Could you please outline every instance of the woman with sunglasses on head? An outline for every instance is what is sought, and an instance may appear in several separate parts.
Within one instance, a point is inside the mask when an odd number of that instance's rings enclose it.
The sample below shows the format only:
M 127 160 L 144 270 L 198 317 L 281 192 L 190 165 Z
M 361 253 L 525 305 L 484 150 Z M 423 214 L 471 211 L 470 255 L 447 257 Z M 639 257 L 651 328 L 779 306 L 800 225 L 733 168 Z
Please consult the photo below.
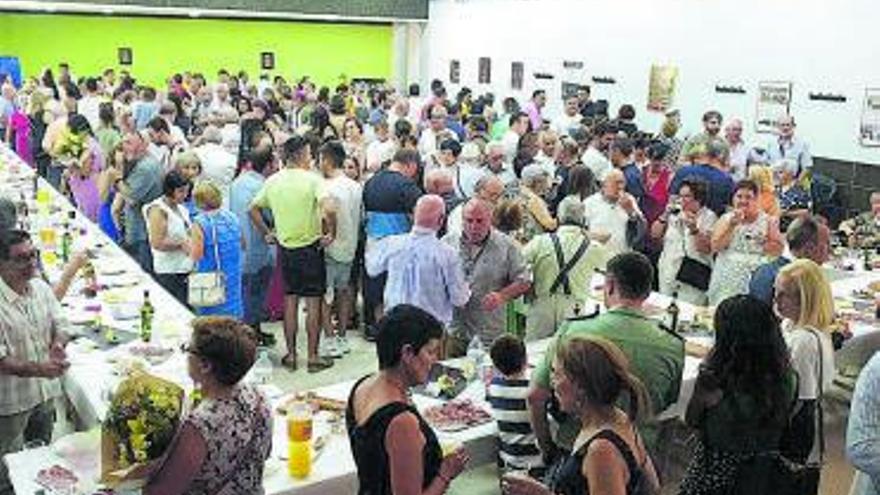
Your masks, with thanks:
M 250 327 L 230 317 L 202 317 L 193 320 L 191 340 L 182 347 L 187 354 L 189 375 L 202 391 L 203 399 L 183 420 L 167 458 L 159 471 L 152 476 L 144 490 L 144 495 L 263 494 L 262 481 L 264 464 L 271 451 L 272 439 L 272 411 L 267 399 L 253 386 L 240 383 L 255 361 L 256 341 Z

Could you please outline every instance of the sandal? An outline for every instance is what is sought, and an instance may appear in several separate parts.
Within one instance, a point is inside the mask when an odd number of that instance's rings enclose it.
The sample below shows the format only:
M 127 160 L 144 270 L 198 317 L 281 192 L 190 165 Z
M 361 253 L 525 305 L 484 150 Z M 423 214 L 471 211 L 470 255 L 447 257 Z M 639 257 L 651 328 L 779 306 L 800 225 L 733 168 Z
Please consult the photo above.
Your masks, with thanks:
M 310 360 L 307 365 L 307 371 L 310 373 L 316 373 L 327 369 L 333 366 L 333 359 L 319 358 L 315 360 Z
M 281 364 L 292 371 L 296 371 L 298 367 L 297 363 L 297 359 L 295 355 L 291 354 L 286 354 L 281 360 Z

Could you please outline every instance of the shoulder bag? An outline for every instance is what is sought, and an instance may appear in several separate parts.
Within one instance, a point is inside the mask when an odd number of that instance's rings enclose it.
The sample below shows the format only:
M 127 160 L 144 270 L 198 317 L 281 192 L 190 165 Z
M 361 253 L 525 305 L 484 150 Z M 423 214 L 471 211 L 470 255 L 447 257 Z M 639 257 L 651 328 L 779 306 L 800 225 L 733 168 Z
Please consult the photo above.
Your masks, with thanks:
M 222 270 L 219 252 L 219 240 L 217 236 L 216 219 L 210 219 L 213 237 L 213 246 L 215 257 L 215 270 L 207 272 L 191 273 L 188 278 L 188 301 L 191 306 L 196 307 L 210 307 L 225 304 L 227 298 L 226 291 L 226 276 Z

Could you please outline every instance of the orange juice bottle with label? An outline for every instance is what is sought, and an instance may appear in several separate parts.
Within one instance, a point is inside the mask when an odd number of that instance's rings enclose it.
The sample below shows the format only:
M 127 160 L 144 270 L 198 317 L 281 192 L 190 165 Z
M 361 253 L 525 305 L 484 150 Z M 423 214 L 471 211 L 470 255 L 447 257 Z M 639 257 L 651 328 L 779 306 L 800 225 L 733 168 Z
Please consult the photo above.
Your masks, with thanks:
M 311 470 L 311 444 L 313 419 L 310 405 L 306 402 L 296 402 L 291 405 L 287 415 L 287 424 L 289 445 L 288 446 L 288 471 L 292 477 L 300 479 L 307 477 Z

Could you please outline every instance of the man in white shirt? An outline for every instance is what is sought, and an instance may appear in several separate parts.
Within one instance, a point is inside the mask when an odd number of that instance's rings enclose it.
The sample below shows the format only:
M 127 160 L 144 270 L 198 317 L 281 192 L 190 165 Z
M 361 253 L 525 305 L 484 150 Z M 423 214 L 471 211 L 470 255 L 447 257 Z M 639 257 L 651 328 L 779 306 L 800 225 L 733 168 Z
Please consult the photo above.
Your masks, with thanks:
M 625 191 L 625 178 L 623 172 L 618 169 L 613 169 L 606 174 L 602 184 L 602 189 L 584 200 L 585 218 L 586 225 L 589 229 L 591 238 L 601 243 L 607 248 L 609 258 L 631 249 L 639 242 L 639 238 L 644 236 L 645 228 L 645 220 L 634 197 Z M 632 229 L 632 235 L 627 235 L 628 229 Z
M 441 136 L 450 137 L 457 140 L 455 133 L 447 130 L 446 124 L 448 115 L 445 107 L 441 105 L 434 105 L 429 112 L 429 126 L 422 131 L 418 144 L 418 149 L 424 161 L 427 160 L 438 151 L 439 145 L 442 141 Z
M 607 173 L 611 171 L 613 167 L 605 152 L 616 137 L 616 130 L 613 125 L 607 124 L 599 124 L 594 130 L 588 147 L 581 157 L 581 162 L 592 171 L 595 178 L 599 181 L 603 181 Z
M 382 118 L 373 125 L 375 139 L 367 145 L 365 154 L 366 158 L 366 163 L 361 165 L 369 176 L 381 168 L 382 160 L 393 155 L 396 145 L 394 141 L 390 138 L 389 125 L 387 120 Z
M 223 122 L 225 123 L 225 116 L 230 114 L 229 110 L 235 111 L 229 98 L 229 89 L 227 84 L 223 83 L 218 83 L 215 87 L 215 92 L 214 97 L 208 109 L 209 116 L 212 118 L 214 123 Z
M 744 142 L 742 138 L 743 126 L 742 120 L 738 118 L 732 118 L 724 128 L 725 136 L 725 140 L 729 148 L 729 172 L 735 182 L 744 179 L 748 177 L 748 167 L 750 163 L 759 159 L 753 149 Z
M 503 136 L 501 142 L 503 146 L 504 154 L 504 158 L 507 163 L 512 163 L 516 155 L 518 149 L 520 138 L 530 130 L 530 120 L 529 115 L 524 112 L 519 112 L 514 114 L 510 117 L 508 129 Z
M 485 169 L 486 173 L 498 177 L 503 183 L 505 190 L 513 191 L 517 185 L 517 178 L 510 163 L 505 161 L 504 145 L 496 140 L 487 145 Z
M 204 131 L 197 146 L 192 149 L 198 156 L 202 164 L 202 178 L 214 182 L 223 193 L 224 205 L 227 204 L 230 190 L 230 185 L 234 179 L 237 166 L 236 156 L 228 151 L 222 144 L 222 135 L 219 129 L 213 126 L 209 126 Z
M 94 77 L 88 77 L 85 82 L 85 87 L 86 93 L 77 103 L 77 109 L 80 114 L 86 117 L 93 131 L 97 129 L 100 123 L 99 114 L 99 108 L 102 101 L 98 93 L 98 82 Z
M 582 118 L 583 118 L 579 111 L 578 97 L 574 95 L 566 99 L 564 105 L 564 113 L 553 122 L 553 127 L 559 135 L 565 136 L 569 136 L 571 130 L 580 126 Z
M 778 137 L 767 145 L 767 157 L 771 164 L 785 169 L 797 180 L 805 173 L 811 171 L 813 164 L 812 156 L 806 143 L 794 135 L 796 124 L 793 116 L 787 115 L 780 118 L 777 123 Z
M 544 130 L 539 132 L 539 151 L 533 161 L 540 166 L 547 174 L 551 178 L 555 177 L 556 171 L 556 161 L 559 151 L 559 140 L 556 132 L 549 130 Z
M 0 457 L 21 450 L 27 442 L 40 441 L 47 444 L 51 441 L 55 410 L 53 401 L 62 394 L 59 379 L 70 366 L 64 350 L 67 339 L 64 329 L 65 324 L 61 306 L 49 285 L 36 276 L 38 253 L 26 232 L 15 230 L 0 231 Z M 5 467 L 0 467 L 0 493 L 13 493 Z
M 167 173 L 173 166 L 174 160 L 177 154 L 185 149 L 186 139 L 180 141 L 171 134 L 170 126 L 166 120 L 159 115 L 150 120 L 146 128 L 146 132 L 149 138 L 148 151 L 163 167 L 163 171 Z
M 174 103 L 167 101 L 160 106 L 159 116 L 163 118 L 168 123 L 170 135 L 175 142 L 179 144 L 181 148 L 185 150 L 189 148 L 189 143 L 183 130 L 178 126 L 175 123 L 177 115 L 177 108 Z
M 327 281 L 322 314 L 324 318 L 323 324 L 326 338 L 321 341 L 326 354 L 332 356 L 349 351 L 345 335 L 353 307 L 350 278 L 357 245 L 361 217 L 362 195 L 362 186 L 344 174 L 343 170 L 346 154 L 343 145 L 338 141 L 329 141 L 321 147 L 319 153 L 321 171 L 325 178 L 325 191 L 333 200 L 336 213 L 336 229 L 333 242 L 324 249 Z M 331 319 L 331 309 L 336 299 L 338 327 L 334 330 Z

